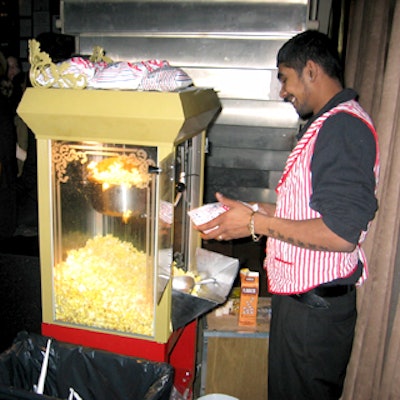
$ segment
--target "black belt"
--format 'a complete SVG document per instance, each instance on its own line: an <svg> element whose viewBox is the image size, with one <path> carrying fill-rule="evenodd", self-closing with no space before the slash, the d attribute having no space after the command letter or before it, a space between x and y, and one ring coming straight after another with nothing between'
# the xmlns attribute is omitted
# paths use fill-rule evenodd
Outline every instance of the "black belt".
<svg viewBox="0 0 400 400"><path fill-rule="evenodd" d="M299 294L291 295L292 298L313 308L328 308L330 305L329 301L326 300L326 298L331 298L338 297L342 296L351 292L355 289L355 284L351 285L346 285L324 286L319 286L307 292Z"/></svg>

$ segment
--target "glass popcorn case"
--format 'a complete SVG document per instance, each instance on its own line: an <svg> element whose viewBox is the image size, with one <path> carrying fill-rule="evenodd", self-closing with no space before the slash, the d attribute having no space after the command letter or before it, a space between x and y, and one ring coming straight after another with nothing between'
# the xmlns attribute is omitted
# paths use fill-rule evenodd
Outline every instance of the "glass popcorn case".
<svg viewBox="0 0 400 400"><path fill-rule="evenodd" d="M195 253L200 243L198 234L191 228L187 210L202 204L202 195L205 130L219 111L220 104L216 93L210 89L189 88L178 92L154 92L28 88L17 111L37 137L38 155L39 217L43 328L44 333L68 341L91 332L104 340L103 334L132 338L166 344L176 327L172 326L172 293L171 276L173 264L189 270L195 266Z"/></svg>
<svg viewBox="0 0 400 400"><path fill-rule="evenodd" d="M54 321L93 328L140 334L150 337L154 335L155 296L154 290L159 272L159 260L155 259L157 252L151 239L156 236L157 225L161 225L163 221L156 218L156 204L155 200L157 148L145 146L137 147L129 145L85 143L55 140L51 142L52 168L51 194L55 212L53 225L54 255L53 284ZM160 253L165 249L172 248L171 222L157 238ZM164 187L167 197L164 201L170 201L165 183L160 181L160 188Z"/></svg>

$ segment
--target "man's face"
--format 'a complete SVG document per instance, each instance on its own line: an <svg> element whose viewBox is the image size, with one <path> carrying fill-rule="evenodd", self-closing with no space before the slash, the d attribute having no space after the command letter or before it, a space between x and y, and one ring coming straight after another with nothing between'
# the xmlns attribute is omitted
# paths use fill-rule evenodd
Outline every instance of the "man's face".
<svg viewBox="0 0 400 400"><path fill-rule="evenodd" d="M278 78L281 84L280 97L285 101L291 103L301 118L306 119L313 114L313 110L310 104L311 96L310 88L307 80L305 76L305 69L303 69L301 76L292 68L287 67L283 64L278 65Z"/></svg>

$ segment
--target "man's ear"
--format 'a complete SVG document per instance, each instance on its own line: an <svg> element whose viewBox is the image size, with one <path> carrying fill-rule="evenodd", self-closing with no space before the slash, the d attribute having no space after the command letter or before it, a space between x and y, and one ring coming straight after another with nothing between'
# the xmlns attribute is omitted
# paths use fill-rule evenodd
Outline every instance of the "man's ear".
<svg viewBox="0 0 400 400"><path fill-rule="evenodd" d="M319 66L318 64L311 60L308 60L305 66L304 70L305 78L311 82L315 81L315 80L318 76L320 67Z"/></svg>

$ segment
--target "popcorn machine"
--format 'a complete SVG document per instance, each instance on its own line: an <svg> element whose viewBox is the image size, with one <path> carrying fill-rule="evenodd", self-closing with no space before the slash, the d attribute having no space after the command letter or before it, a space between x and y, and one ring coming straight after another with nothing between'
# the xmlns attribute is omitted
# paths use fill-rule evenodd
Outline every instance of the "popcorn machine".
<svg viewBox="0 0 400 400"><path fill-rule="evenodd" d="M176 92L156 92L28 88L17 111L37 137L38 161L40 259L41 263L43 334L65 341L159 361L168 361L175 365L179 376L180 355L171 357L171 349L179 349L180 339L187 359L192 334L195 328L191 319L174 319L173 294L171 278L173 264L188 270L196 267L196 252L200 243L197 233L191 228L187 210L201 205L202 199L205 130L221 108L218 97L212 89L191 88Z"/></svg>

